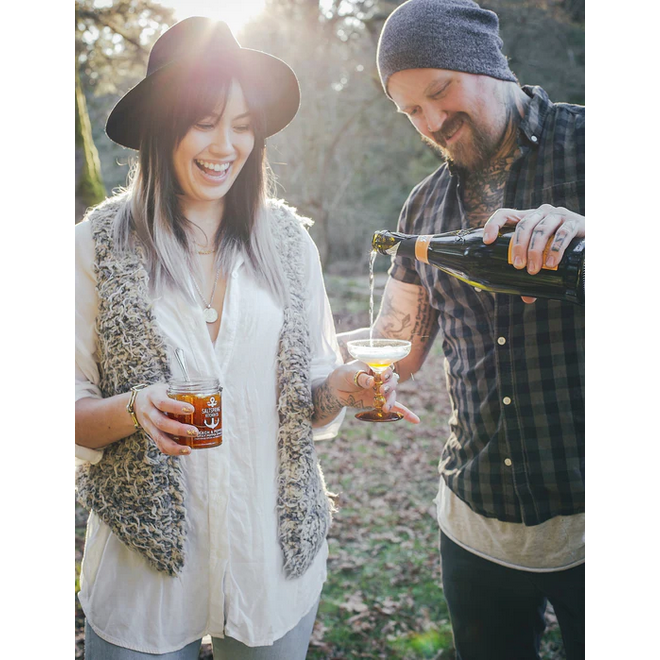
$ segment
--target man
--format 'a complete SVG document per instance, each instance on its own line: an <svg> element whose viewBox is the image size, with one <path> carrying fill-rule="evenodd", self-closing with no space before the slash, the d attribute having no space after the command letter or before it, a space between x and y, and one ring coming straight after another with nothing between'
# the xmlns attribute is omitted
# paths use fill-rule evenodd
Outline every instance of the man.
<svg viewBox="0 0 660 660"><path fill-rule="evenodd" d="M402 379L420 369L439 329L442 338L447 386L453 410L439 468L441 474L437 504L444 590L452 621L457 657L463 660L518 660L537 659L547 600L552 603L561 628L568 660L584 657L584 308L569 303L521 298L482 291L423 263L395 256L374 330L375 336L409 339L413 345L410 355L397 366ZM484 242L493 242L501 225L515 223L514 266L534 274L560 260L571 238L584 235L584 107L552 103L540 87L520 87L502 53L497 16L468 0L409 0L394 11L384 26L378 45L378 70L386 94L426 140L443 152L447 162L414 188L401 212L398 230L410 234L430 234L485 225ZM341 335L340 342L366 335L364 329Z"/></svg>

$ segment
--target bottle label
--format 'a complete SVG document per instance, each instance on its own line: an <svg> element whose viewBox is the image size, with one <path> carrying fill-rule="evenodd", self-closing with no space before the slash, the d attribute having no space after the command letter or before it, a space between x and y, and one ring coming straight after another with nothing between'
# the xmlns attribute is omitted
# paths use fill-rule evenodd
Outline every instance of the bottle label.
<svg viewBox="0 0 660 660"><path fill-rule="evenodd" d="M428 258L428 251L430 242L434 235L420 235L417 239L415 243L415 258L420 261L427 264L429 263Z"/></svg>
<svg viewBox="0 0 660 660"><path fill-rule="evenodd" d="M548 242L544 250L542 259L543 261L542 269L545 269L554 271L558 270L558 265L551 267L545 265L546 258L553 240L553 236ZM508 263L513 264L512 252L513 242L513 234L511 234L511 240L509 241L508 254Z"/></svg>

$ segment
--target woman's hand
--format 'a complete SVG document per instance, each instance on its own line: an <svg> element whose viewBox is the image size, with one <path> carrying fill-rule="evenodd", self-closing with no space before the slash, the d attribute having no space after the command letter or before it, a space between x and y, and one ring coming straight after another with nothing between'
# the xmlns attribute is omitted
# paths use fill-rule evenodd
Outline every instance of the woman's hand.
<svg viewBox="0 0 660 660"><path fill-rule="evenodd" d="M199 434L195 426L180 423L166 415L166 413L183 414L190 414L193 410L190 404L170 398L167 394L167 385L158 383L138 391L133 407L139 423L143 429L153 440L162 453L170 455L185 455L191 452L190 447L180 445L170 436L180 436L193 438Z"/></svg>
<svg viewBox="0 0 660 660"><path fill-rule="evenodd" d="M513 244L511 253L514 267L518 269L527 268L528 274L537 274L543 266L554 267L559 264L569 243L576 237L585 237L585 217L564 208L546 204L536 209L524 210L500 209L491 216L484 227L483 241L487 244L494 242L501 227L508 225L515 225L515 232L512 238ZM522 297L525 302L534 302L536 298ZM544 259L546 245L548 250Z"/></svg>
<svg viewBox="0 0 660 660"><path fill-rule="evenodd" d="M373 373L367 364L359 361L354 361L340 367L332 374L336 376L334 383L337 390L338 398L345 403L343 405L354 408L367 409L374 407L375 387L375 381ZM412 423L417 424L421 421L418 416L406 407L396 401L396 388L400 377L389 367L382 375L381 395L386 399L383 408L384 412L394 411L403 414L403 418Z"/></svg>

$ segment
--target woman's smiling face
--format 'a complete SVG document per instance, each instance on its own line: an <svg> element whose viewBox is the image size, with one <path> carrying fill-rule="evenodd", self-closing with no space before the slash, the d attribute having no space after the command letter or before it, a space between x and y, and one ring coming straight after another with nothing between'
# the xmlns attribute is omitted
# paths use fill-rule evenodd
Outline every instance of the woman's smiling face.
<svg viewBox="0 0 660 660"><path fill-rule="evenodd" d="M251 153L255 143L255 137L247 104L240 85L236 80L232 80L224 110L220 104L215 112L195 123L187 132L175 149L173 155L173 167L181 192L181 202L220 202L230 189Z"/></svg>

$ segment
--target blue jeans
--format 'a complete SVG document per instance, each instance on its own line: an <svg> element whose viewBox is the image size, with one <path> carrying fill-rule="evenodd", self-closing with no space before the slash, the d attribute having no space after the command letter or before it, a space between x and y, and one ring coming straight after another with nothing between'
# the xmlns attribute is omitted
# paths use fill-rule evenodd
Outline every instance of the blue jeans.
<svg viewBox="0 0 660 660"><path fill-rule="evenodd" d="M214 660L304 660L306 655L318 607L318 601L295 627L271 646L250 647L230 637L220 638L212 638ZM198 660L201 646L201 638L179 650L163 654L152 654L135 651L114 645L100 638L86 621L85 626L85 660Z"/></svg>
<svg viewBox="0 0 660 660"><path fill-rule="evenodd" d="M585 656L585 568L583 564L575 568L548 573L538 573L508 568L482 558L462 548L441 532L442 583L450 614L457 660L538 660L541 635L545 627L544 614L548 600L552 603L560 626L567 660L583 660Z"/></svg>

